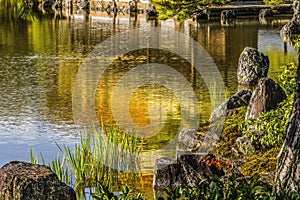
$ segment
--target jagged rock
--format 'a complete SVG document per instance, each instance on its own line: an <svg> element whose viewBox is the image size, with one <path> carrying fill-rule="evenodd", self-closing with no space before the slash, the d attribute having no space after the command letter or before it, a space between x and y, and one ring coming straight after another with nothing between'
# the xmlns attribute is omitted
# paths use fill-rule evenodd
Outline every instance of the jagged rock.
<svg viewBox="0 0 300 200"><path fill-rule="evenodd" d="M51 171L49 167L43 165L33 164L17 161L13 161L3 166L0 170L0 199L15 200L31 200L35 199L44 200L55 200L59 199L70 200L76 200L76 195L74 191L71 187L60 181L58 179L57 175Z"/></svg>
<svg viewBox="0 0 300 200"><path fill-rule="evenodd" d="M200 148L201 144L201 139L200 135L197 134L197 129L193 128L188 128L184 129L179 133L177 146L177 150L180 151L196 151Z"/></svg>
<svg viewBox="0 0 300 200"><path fill-rule="evenodd" d="M287 98L285 93L281 87L271 79L267 78L263 78L259 80L257 87L253 93L248 106L245 119L251 118L255 119L258 118L259 114L262 112L266 112L276 108L278 104Z"/></svg>
<svg viewBox="0 0 300 200"><path fill-rule="evenodd" d="M195 186L196 183L200 181L213 179L214 175L221 176L225 174L223 170L218 169L215 165L208 166L205 162L200 162L201 158L205 158L203 154L181 154L177 160L177 161L173 162L169 159L165 158L159 159L156 162L153 185L154 189L163 189L168 187L172 188L190 186Z"/></svg>
<svg viewBox="0 0 300 200"><path fill-rule="evenodd" d="M268 57L263 54L259 52L254 48L248 47L246 47L241 54L239 58L238 65L237 75L238 79L238 83L243 85L252 86L256 85L259 79L267 76L269 67L269 61Z"/></svg>
<svg viewBox="0 0 300 200"><path fill-rule="evenodd" d="M221 104L213 110L210 117L210 121L215 121L219 118L225 116L229 116L235 112L232 110L243 106L247 106L251 97L252 93L250 90L241 90L232 96L226 101Z"/></svg>

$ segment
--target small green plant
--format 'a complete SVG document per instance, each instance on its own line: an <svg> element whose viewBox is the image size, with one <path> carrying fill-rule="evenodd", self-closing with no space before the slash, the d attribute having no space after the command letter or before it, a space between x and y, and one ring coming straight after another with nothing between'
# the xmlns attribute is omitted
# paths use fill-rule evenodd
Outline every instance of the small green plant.
<svg viewBox="0 0 300 200"><path fill-rule="evenodd" d="M281 84L282 87L285 91L287 95L292 95L296 86L296 74L297 66L293 63L289 63L289 64L282 66L281 65L282 72L280 76L279 77Z"/></svg>
<svg viewBox="0 0 300 200"><path fill-rule="evenodd" d="M185 199L210 200L249 200L247 199L256 200L273 200L290 199L295 200L300 196L296 193L290 193L286 191L282 194L273 194L271 186L261 181L260 175L256 173L252 176L250 178L238 176L237 174L233 174L226 179L221 179L216 176L208 183L208 180L204 180L198 183L193 187L188 187L183 189L179 188L173 189L166 189L167 196L167 200ZM164 200L164 197L159 197L158 200Z"/></svg>
<svg viewBox="0 0 300 200"><path fill-rule="evenodd" d="M33 150L34 149L30 148L30 162L33 164L39 164L39 160L38 155L34 155ZM41 162L44 166L45 164L45 163L43 155L40 153Z"/></svg>
<svg viewBox="0 0 300 200"><path fill-rule="evenodd" d="M248 119L239 125L239 129L242 133L242 135L250 139L254 146L259 149L266 150L270 149L274 147L280 146L283 144L283 140L285 135L286 129L288 123L289 117L292 107L292 102L288 100L284 100L284 101L280 103L278 108L274 110L267 112L263 112L259 115L258 119Z"/></svg>

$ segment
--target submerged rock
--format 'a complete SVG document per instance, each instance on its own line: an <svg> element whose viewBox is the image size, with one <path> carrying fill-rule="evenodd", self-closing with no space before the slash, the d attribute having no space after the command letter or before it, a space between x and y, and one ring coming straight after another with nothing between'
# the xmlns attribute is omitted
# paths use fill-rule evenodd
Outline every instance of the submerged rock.
<svg viewBox="0 0 300 200"><path fill-rule="evenodd" d="M70 200L76 200L76 195L74 190L69 186L59 180L56 174L52 172L50 168L44 165L32 164L24 162L17 161L13 161L3 166L0 170L0 199L15 200L31 200L35 199L44 200L55 200L59 199Z"/></svg>
<svg viewBox="0 0 300 200"><path fill-rule="evenodd" d="M213 110L210 117L210 121L215 121L221 117L226 116L224 117L234 114L233 108L234 109L244 106L247 106L251 97L252 93L250 90L241 90L232 96L226 101L221 104Z"/></svg>
<svg viewBox="0 0 300 200"><path fill-rule="evenodd" d="M276 108L278 104L287 98L286 94L285 93L281 87L271 79L267 78L263 78L259 80L258 85L253 94L248 105L245 119L252 118L256 120L261 112L266 112Z"/></svg>
<svg viewBox="0 0 300 200"><path fill-rule="evenodd" d="M254 48L248 47L246 47L241 54L239 58L238 65L237 75L239 84L250 86L255 86L260 78L266 77L268 73L269 65L269 61L268 56L266 56L262 53L258 51Z"/></svg>

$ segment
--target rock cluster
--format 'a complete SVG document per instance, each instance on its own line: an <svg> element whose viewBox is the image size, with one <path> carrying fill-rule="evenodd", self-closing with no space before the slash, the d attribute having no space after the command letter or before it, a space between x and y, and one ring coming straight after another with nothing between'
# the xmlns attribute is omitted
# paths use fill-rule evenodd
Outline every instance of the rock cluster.
<svg viewBox="0 0 300 200"><path fill-rule="evenodd" d="M256 87L253 93L249 90L243 90L239 91L216 108L211 114L210 121L216 129L209 127L204 137L197 134L197 128L193 128L185 129L179 133L177 149L177 160L174 161L167 158L157 159L154 180L154 188L159 188L189 186L193 186L196 182L209 180L214 175L223 176L223 172L211 168L198 162L210 151L204 151L209 144L209 150L220 138L219 128L220 122L223 127L222 120L228 116L235 114L236 108L247 106L246 119L251 118L257 118L261 112L269 111L276 108L280 102L287 98L285 93L281 87L271 79L267 77L269 66L269 62L268 57L259 52L255 49L247 46L241 54L239 59L237 75L239 83L251 87ZM236 141L239 151L245 154L250 154L254 152L254 148L248 138L239 137ZM207 139L213 141L206 142Z"/></svg>

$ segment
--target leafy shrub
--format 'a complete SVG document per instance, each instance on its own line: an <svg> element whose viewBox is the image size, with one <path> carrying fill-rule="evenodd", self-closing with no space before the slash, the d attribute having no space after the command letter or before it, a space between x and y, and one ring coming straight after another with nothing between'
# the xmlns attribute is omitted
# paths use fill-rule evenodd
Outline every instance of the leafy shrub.
<svg viewBox="0 0 300 200"><path fill-rule="evenodd" d="M173 190L169 189L166 190L167 194L167 200L185 199L202 200L249 200L247 199L256 200L294 200L299 199L299 195L296 193L290 193L289 191L285 191L281 194L273 194L271 186L261 181L259 174L254 174L251 178L242 177L238 177L235 173L227 179L223 180L215 176L211 183L204 181L198 183L195 187L191 187L183 189L179 188ZM158 200L164 200L165 198L159 196Z"/></svg>
<svg viewBox="0 0 300 200"><path fill-rule="evenodd" d="M296 86L296 73L297 67L294 63L290 63L281 67L282 71L281 75L279 77L282 88L284 89L287 95L292 95Z"/></svg>
<svg viewBox="0 0 300 200"><path fill-rule="evenodd" d="M294 90L296 86L296 72L297 68L294 63L290 63L281 67L282 71L279 77L280 83L283 89L287 93L288 98L279 104L277 109L266 112L262 112L257 119L249 119L245 121L239 126L239 130L241 131L243 136L250 138L251 142L255 145L256 148L260 148L263 150L268 150L274 147L282 146L285 135L288 122L292 107L292 103Z"/></svg>
<svg viewBox="0 0 300 200"><path fill-rule="evenodd" d="M243 136L248 137L253 144L254 144L256 148L260 148L262 150L266 150L283 145L283 140L285 136L287 124L288 124L289 117L292 107L292 102L288 100L284 100L284 101L280 103L278 108L274 110L267 112L261 112L258 119L248 119L239 125L239 130L241 131Z"/></svg>

